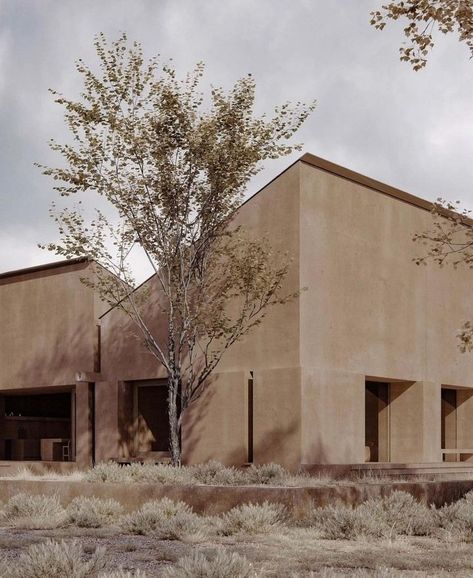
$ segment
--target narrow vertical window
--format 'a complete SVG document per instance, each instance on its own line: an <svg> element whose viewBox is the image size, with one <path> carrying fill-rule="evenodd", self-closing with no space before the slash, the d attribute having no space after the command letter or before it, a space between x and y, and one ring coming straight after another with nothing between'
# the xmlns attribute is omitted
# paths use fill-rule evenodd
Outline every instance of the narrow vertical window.
<svg viewBox="0 0 473 578"><path fill-rule="evenodd" d="M250 375L250 379L248 379L248 455L247 459L248 463L253 463L253 442L254 408L254 386L253 373L251 370Z"/></svg>
<svg viewBox="0 0 473 578"><path fill-rule="evenodd" d="M101 372L101 326L97 324L96 328L96 332L94 352L94 370L97 374Z"/></svg>

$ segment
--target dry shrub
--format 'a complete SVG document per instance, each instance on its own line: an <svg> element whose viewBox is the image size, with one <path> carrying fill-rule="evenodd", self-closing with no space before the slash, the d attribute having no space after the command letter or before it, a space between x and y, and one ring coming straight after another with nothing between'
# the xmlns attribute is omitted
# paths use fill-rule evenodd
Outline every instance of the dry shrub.
<svg viewBox="0 0 473 578"><path fill-rule="evenodd" d="M108 462L106 463L100 463L86 473L84 479L90 482L132 483L156 483L164 485L186 485L194 483L191 470L190 468L181 468L160 464L139 464L121 465L115 462Z"/></svg>
<svg viewBox="0 0 473 578"><path fill-rule="evenodd" d="M369 500L356 507L357 522L361 533L378 537L392 537L400 535L427 536L432 534L437 526L432 510L420 503L410 493L399 491L394 491L387 497Z"/></svg>
<svg viewBox="0 0 473 578"><path fill-rule="evenodd" d="M195 552L191 555L179 560L175 566L165 569L163 576L166 578L255 578L256 574L251 563L244 557L236 553L230 553L220 549L212 558L207 557L199 552Z"/></svg>
<svg viewBox="0 0 473 578"><path fill-rule="evenodd" d="M338 505L332 505L321 508L315 508L307 514L306 521L307 525L316 529L324 538L333 540L344 539L355 539L359 533L356 513L353 509L342 504Z"/></svg>
<svg viewBox="0 0 473 578"><path fill-rule="evenodd" d="M14 474L7 477L11 479L28 480L32 481L39 480L57 481L55 480L80 481L84 480L84 472L77 469L70 471L62 472L58 472L48 468L37 471L28 466L21 466ZM44 462L41 467L44 468Z"/></svg>
<svg viewBox="0 0 473 578"><path fill-rule="evenodd" d="M386 497L369 500L355 508L341 504L328 506L323 508L314 508L306 518L306 524L313 527L326 539L355 539L361 536L386 537L391 538L400 535L414 535L421 536L430 535L435 531L436 525L435 516L431 510L418 502L409 494L405 492L396 491Z"/></svg>
<svg viewBox="0 0 473 578"><path fill-rule="evenodd" d="M316 486L333 484L333 479L326 476L312 476L306 473L292 475L280 465L273 463L251 466L245 470L225 466L219 462L212 460L205 463L187 467L177 467L161 464L144 464L136 463L128 465L120 465L115 462L100 463L83 475L83 479L93 482L136 483L150 483L166 485L196 485L194 484L233 486L246 485L299 486Z"/></svg>
<svg viewBox="0 0 473 578"><path fill-rule="evenodd" d="M86 578L97 575L105 566L105 548L99 548L87 559L80 544L75 540L68 542L64 541L58 542L50 540L42 543L29 546L27 550L19 556L18 561L14 564L3 561L2 576L6 578ZM7 568L7 573L3 573L3 568Z"/></svg>
<svg viewBox="0 0 473 578"><path fill-rule="evenodd" d="M158 518L171 518L179 514L188 513L192 512L192 508L184 502L180 501L174 501L167 498L149 501L142 505L141 509L142 511Z"/></svg>
<svg viewBox="0 0 473 578"><path fill-rule="evenodd" d="M275 503L264 502L262 505L254 504L247 504L234 508L222 516L222 523L220 531L223 535L246 534L252 535L268 533L280 527L286 518L286 511L283 505Z"/></svg>
<svg viewBox="0 0 473 578"><path fill-rule="evenodd" d="M438 525L442 528L454 534L458 534L469 538L473 533L473 491L470 491L461 499L449 505L444 506L436 511L435 514Z"/></svg>
<svg viewBox="0 0 473 578"><path fill-rule="evenodd" d="M86 481L93 482L101 482L124 483L130 481L127 472L127 468L115 462L100 462L91 469L86 472L84 478Z"/></svg>
<svg viewBox="0 0 473 578"><path fill-rule="evenodd" d="M128 534L143 535L147 535L152 533L160 522L153 516L145 512L141 509L123 517L120 524L122 531Z"/></svg>
<svg viewBox="0 0 473 578"><path fill-rule="evenodd" d="M124 467L125 473L130 482L152 483L156 483L164 485L188 485L193 483L191 472L189 468L179 467L174 467L170 465L158 464L133 464Z"/></svg>
<svg viewBox="0 0 473 578"><path fill-rule="evenodd" d="M94 497L76 497L71 502L66 510L69 522L79 527L92 528L98 528L113 524L118 521L123 512L123 507L116 500L110 499L102 499Z"/></svg>
<svg viewBox="0 0 473 578"><path fill-rule="evenodd" d="M205 463L188 467L175 467L170 465L146 463L135 463L127 465L121 465L113 461L99 463L92 469L85 472L77 470L70 472L60 473L52 471L42 472L36 472L28 467L21 468L10 478L26 480L35 480L39 479L121 483L153 483L165 485L192 485L196 484L233 486L244 485L307 486L333 485L334 481L329 475L320 475L316 476L303 472L292 475L279 465L272 463L259 466L254 465L244 471L233 467L227 467L214 460Z"/></svg>
<svg viewBox="0 0 473 578"><path fill-rule="evenodd" d="M162 540L170 540L191 541L195 542L204 540L206 536L208 529L205 519L201 518L196 514L191 512L189 513L182 513L168 519L164 519L156 528L154 532L155 536Z"/></svg>
<svg viewBox="0 0 473 578"><path fill-rule="evenodd" d="M403 570L399 570L394 568L381 567L373 570L362 568L353 568L349 575L344 569L336 569L328 567L320 569L316 574L315 572L300 574L295 573L291 575L291 578L347 578L348 576L356 578L402 578L408 575L416 578L435 578L446 575L420 572L414 571L411 575L410 571L408 574Z"/></svg>
<svg viewBox="0 0 473 578"><path fill-rule="evenodd" d="M243 484L247 481L247 477L244 472L232 467L226 467L218 461L212 460L208 462L194 466L190 470L194 483L209 485L239 485Z"/></svg>
<svg viewBox="0 0 473 578"><path fill-rule="evenodd" d="M17 527L36 529L54 528L63 525L66 521L66 514L57 495L48 496L46 495L32 495L20 493L11 498L5 505L1 513L1 519L9 525L13 525Z"/></svg>
<svg viewBox="0 0 473 578"><path fill-rule="evenodd" d="M205 520L196 515L188 505L183 502L175 502L165 498L161 500L151 501L146 503L138 510L122 518L121 525L122 529L128 533L142 535L154 534L162 539L199 539L204 536L206 528Z"/></svg>
<svg viewBox="0 0 473 578"><path fill-rule="evenodd" d="M148 574L147 574L141 570L135 570L132 572L128 572L125 570L120 569L113 572L107 572L99 574L99 578L148 578Z"/></svg>
<svg viewBox="0 0 473 578"><path fill-rule="evenodd" d="M84 479L91 482L134 483L157 483L165 485L193 485L197 484L214 485L294 485L299 483L308 485L311 479L307 476L292 476L278 464L271 463L258 466L254 465L243 471L233 467L226 467L214 460L190 467L176 467L169 465L140 464L120 465L115 462L100 463L84 474Z"/></svg>
<svg viewBox="0 0 473 578"><path fill-rule="evenodd" d="M253 465L248 468L246 472L246 479L249 484L262 485L285 485L287 481L291 478L290 474L283 467L278 464L272 463L259 465Z"/></svg>

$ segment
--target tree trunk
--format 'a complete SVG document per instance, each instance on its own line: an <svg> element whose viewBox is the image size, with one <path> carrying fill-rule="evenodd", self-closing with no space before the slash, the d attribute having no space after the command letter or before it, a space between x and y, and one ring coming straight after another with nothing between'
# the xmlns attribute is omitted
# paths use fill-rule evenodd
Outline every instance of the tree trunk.
<svg viewBox="0 0 473 578"><path fill-rule="evenodd" d="M180 382L179 378L169 376L168 395L169 432L170 451L172 464L174 466L181 467L181 448L180 429L179 410L177 402L180 389Z"/></svg>

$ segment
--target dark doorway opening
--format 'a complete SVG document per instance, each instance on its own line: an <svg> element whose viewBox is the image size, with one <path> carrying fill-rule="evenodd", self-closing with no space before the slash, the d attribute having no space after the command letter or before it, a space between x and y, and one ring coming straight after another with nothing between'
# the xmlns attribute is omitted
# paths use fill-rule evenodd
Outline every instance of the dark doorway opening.
<svg viewBox="0 0 473 578"><path fill-rule="evenodd" d="M136 404L137 417L139 426L138 453L155 452L169 452L169 433L168 410L168 389L166 383L163 384L154 382L155 383L137 385Z"/></svg>
<svg viewBox="0 0 473 578"><path fill-rule="evenodd" d="M457 392L455 389L445 388L441 388L441 448L445 450L448 449L457 449L457 407L458 403L457 398ZM443 461L456 461L457 457L456 454L443 454Z"/></svg>
<svg viewBox="0 0 473 578"><path fill-rule="evenodd" d="M385 462L389 461L389 409L390 383L382 382L367 381L365 387L365 435L366 461L371 462Z"/></svg>

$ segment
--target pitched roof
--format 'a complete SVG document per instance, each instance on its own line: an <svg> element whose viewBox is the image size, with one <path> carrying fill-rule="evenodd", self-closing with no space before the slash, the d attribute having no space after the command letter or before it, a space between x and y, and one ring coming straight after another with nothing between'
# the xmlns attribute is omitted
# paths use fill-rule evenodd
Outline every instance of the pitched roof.
<svg viewBox="0 0 473 578"><path fill-rule="evenodd" d="M432 211L433 203L402 190L356 172L317 156L310 153L305 153L302 156L267 183L258 191L242 204L248 203L255 196L264 189L272 182L297 163L301 162L321 170L358 184L409 204L428 211ZM88 257L80 257L72 259L58 261L37 266L0 273L0 280L18 277L57 268L69 266L80 263L84 263L90 260ZM439 211L446 216L451 216L455 213L445 210ZM470 225L473 224L471 220L467 218L463 218L463 222Z"/></svg>
<svg viewBox="0 0 473 578"><path fill-rule="evenodd" d="M52 262L36 266L9 271L0 274L0 280L7 279L12 279L16 277L21 277L21 276L34 274L40 272L61 268L88 262L91 260L87 257L79 257L70 259Z"/></svg>
<svg viewBox="0 0 473 578"><path fill-rule="evenodd" d="M302 162L342 178L361 185L410 204L426 210L431 211L433 203L399 189L376 180L331 162L309 153L306 153L295 162Z"/></svg>

